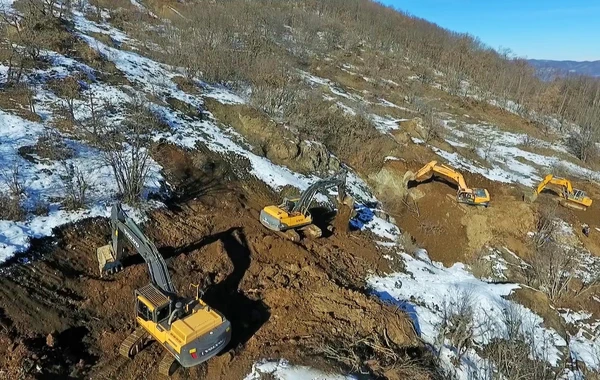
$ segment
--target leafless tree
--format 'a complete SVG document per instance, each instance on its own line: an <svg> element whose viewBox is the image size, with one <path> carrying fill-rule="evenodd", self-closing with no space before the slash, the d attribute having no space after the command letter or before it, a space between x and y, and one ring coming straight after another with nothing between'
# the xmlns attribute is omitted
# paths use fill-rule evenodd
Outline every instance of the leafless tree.
<svg viewBox="0 0 600 380"><path fill-rule="evenodd" d="M104 162L111 167L121 196L126 202L135 203L140 201L145 186L151 160L149 150L151 141L150 136L159 123L158 118L148 108L148 103L141 99L135 99L127 108L125 121L118 127L105 131L100 142Z"/></svg>
<svg viewBox="0 0 600 380"><path fill-rule="evenodd" d="M82 88L79 77L73 76L69 76L63 79L54 80L50 85L51 89L62 99L65 104L65 108L68 112L69 117L72 122L76 122L75 113L76 109L75 108L76 100L80 99Z"/></svg>
<svg viewBox="0 0 600 380"><path fill-rule="evenodd" d="M456 350L457 358L459 362L466 353L473 345L477 327L474 317L476 301L472 292L465 290L457 290L450 299L445 299L441 308L443 313L441 325L439 327L438 345L442 346L447 339Z"/></svg>
<svg viewBox="0 0 600 380"><path fill-rule="evenodd" d="M72 210L78 210L76 209L84 208L87 202L87 196L90 189L89 173L84 172L78 167L70 163L65 162L62 164L63 172L60 176L64 186L65 196L64 204L67 209Z"/></svg>

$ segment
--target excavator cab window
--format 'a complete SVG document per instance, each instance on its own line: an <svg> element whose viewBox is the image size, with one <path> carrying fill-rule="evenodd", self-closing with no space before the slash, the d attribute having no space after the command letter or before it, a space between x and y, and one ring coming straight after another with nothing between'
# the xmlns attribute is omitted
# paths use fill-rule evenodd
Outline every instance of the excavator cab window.
<svg viewBox="0 0 600 380"><path fill-rule="evenodd" d="M169 312L170 310L169 305L166 305L161 308L157 310L156 311L156 323L161 322L169 317Z"/></svg>
<svg viewBox="0 0 600 380"><path fill-rule="evenodd" d="M575 189L574 191L573 198L577 199L581 199L585 197L586 195L586 193L585 192L581 190Z"/></svg>
<svg viewBox="0 0 600 380"><path fill-rule="evenodd" d="M141 303L138 299L137 305L138 303L137 312L138 316L143 319L147 321L151 320L152 319L152 315L148 307L142 302Z"/></svg>

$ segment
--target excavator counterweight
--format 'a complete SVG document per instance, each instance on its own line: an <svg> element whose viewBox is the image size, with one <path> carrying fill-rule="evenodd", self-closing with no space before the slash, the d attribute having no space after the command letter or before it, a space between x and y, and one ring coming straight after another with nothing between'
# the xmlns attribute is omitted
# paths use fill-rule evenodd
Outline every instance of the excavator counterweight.
<svg viewBox="0 0 600 380"><path fill-rule="evenodd" d="M219 312L209 307L198 295L194 298L179 297L173 284L165 261L152 242L145 236L137 225L125 214L120 204L115 203L111 211L112 243L97 249L100 275L104 277L123 269L122 261L124 254L124 236L146 262L150 277L150 284L135 290L135 305L137 328L121 345L120 350L121 355L129 358L144 348L149 341L156 340L165 348L167 357L161 361L160 372L171 374L175 364L185 367L195 366L209 359L224 349L231 339L231 323Z"/></svg>
<svg viewBox="0 0 600 380"><path fill-rule="evenodd" d="M563 199L559 202L562 206L581 210L585 210L592 205L592 199L588 197L584 191L573 188L571 181L565 178L556 177L551 174L547 174L544 178L533 191L531 200L534 201L541 192L549 185L556 185L561 191L557 194Z"/></svg>
<svg viewBox="0 0 600 380"><path fill-rule="evenodd" d="M322 232L320 228L313 224L313 220L309 208L313 199L317 193L336 186L338 191L337 197L337 201L340 206L348 207L352 210L354 203L354 199L346 193L346 171L344 170L339 173L331 177L316 182L310 186L298 198L288 199L286 197L280 205L270 205L262 209L259 217L262 224L269 229L292 241L300 241L300 236L297 231L302 231L303 235L312 238L317 238L321 236Z"/></svg>
<svg viewBox="0 0 600 380"><path fill-rule="evenodd" d="M460 203L465 203L470 205L483 206L488 207L490 200L490 196L487 189L479 188L469 188L466 183L462 174L461 174L454 169L442 164L438 165L437 161L431 161L415 173L407 172L404 177L405 185L406 187L409 181L414 181L419 179L430 173L442 175L456 182L458 186L456 199Z"/></svg>

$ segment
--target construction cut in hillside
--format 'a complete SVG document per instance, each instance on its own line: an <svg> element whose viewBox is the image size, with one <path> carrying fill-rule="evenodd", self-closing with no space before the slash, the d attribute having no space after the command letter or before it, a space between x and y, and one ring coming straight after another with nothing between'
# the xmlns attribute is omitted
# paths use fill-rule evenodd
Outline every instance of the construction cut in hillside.
<svg viewBox="0 0 600 380"><path fill-rule="evenodd" d="M404 177L407 189L409 186L411 181L417 181L430 173L433 177L437 174L441 175L455 182L457 186L457 191L456 198L457 202L471 205L488 207L490 200L490 196L487 189L477 188L469 188L466 183L462 174L454 169L442 164L438 165L437 161L431 161L415 173L407 171Z"/></svg>

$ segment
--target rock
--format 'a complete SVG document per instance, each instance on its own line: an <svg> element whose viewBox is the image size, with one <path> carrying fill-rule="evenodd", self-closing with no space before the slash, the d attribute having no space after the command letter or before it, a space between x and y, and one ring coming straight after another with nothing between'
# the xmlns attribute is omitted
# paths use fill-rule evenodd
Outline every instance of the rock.
<svg viewBox="0 0 600 380"><path fill-rule="evenodd" d="M52 348L56 346L57 340L57 333L54 331L47 335L46 340L46 344L47 346Z"/></svg>

